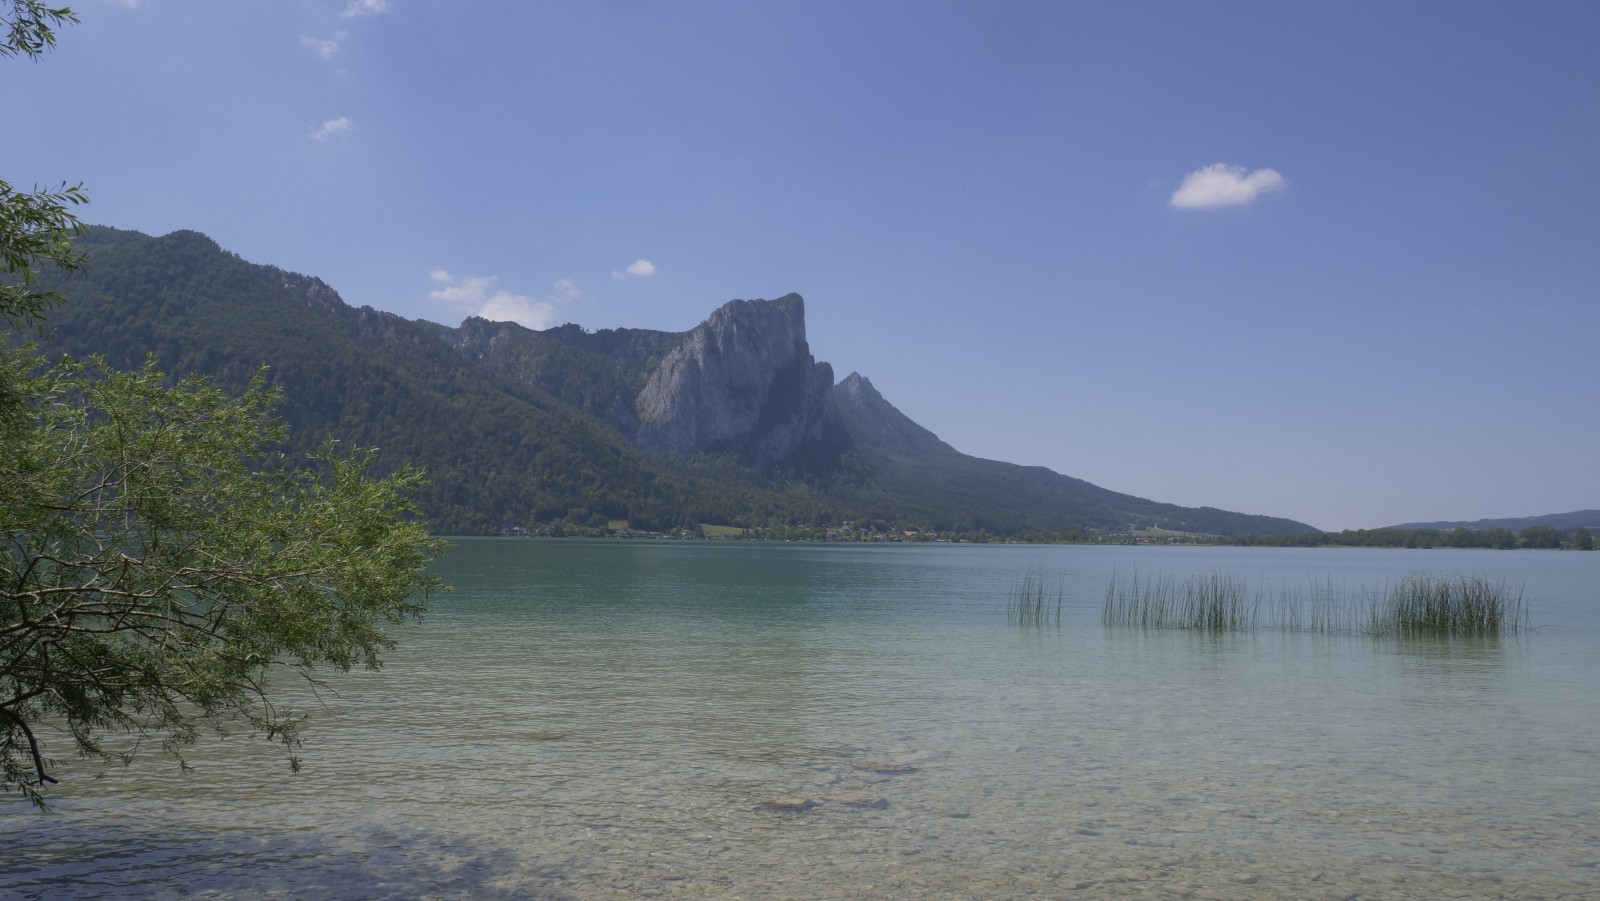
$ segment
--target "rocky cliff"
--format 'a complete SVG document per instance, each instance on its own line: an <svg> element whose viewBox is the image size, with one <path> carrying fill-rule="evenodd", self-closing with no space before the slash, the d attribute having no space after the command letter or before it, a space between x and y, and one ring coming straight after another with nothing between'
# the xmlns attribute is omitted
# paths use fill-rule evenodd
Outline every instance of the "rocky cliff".
<svg viewBox="0 0 1600 901"><path fill-rule="evenodd" d="M516 524L553 523L594 531L622 519L636 529L667 531L701 524L750 525L880 520L930 530L1014 535L1036 530L1163 528L1224 534L1272 534L1315 530L1286 520L1155 503L1042 469L967 457L900 412L859 374L831 387L831 368L811 358L800 297L729 303L692 331L676 332L621 328L589 331L572 324L542 331L472 318L456 329L347 305L322 281L243 261L197 233L181 232L162 238L95 226L82 241L91 263L77 274L50 274L40 288L65 292L71 301L50 311L51 334L38 339L49 353L102 354L116 367L137 368L152 353L173 376L204 375L231 394L242 390L264 362L284 397L277 411L291 425L291 455L313 451L331 437L352 446L382 448L382 472L409 460L429 473L416 499L438 530L468 534L494 532ZM686 458L640 453L639 446Z"/></svg>
<svg viewBox="0 0 1600 901"><path fill-rule="evenodd" d="M730 452L757 466L835 456L847 444L834 400L832 367L814 360L806 340L803 299L796 293L773 300L733 300L721 307L663 358L650 377L635 402L639 425L632 442L641 449L657 453L684 455L706 452Z"/></svg>
<svg viewBox="0 0 1600 901"><path fill-rule="evenodd" d="M932 432L912 421L885 399L865 376L853 372L835 387L836 404L854 442L860 447L908 457L960 457L959 452L941 440Z"/></svg>

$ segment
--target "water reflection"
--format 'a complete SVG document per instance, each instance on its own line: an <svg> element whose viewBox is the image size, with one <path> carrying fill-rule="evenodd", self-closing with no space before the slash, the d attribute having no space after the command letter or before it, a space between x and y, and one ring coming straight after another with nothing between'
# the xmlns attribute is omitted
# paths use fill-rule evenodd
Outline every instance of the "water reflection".
<svg viewBox="0 0 1600 901"><path fill-rule="evenodd" d="M1500 636L1465 636L1414 632L1395 636L1375 638L1373 644L1377 650L1398 656L1406 663L1409 670L1421 674L1454 675L1503 672L1507 661L1508 641L1519 649L1526 649L1525 640Z"/></svg>

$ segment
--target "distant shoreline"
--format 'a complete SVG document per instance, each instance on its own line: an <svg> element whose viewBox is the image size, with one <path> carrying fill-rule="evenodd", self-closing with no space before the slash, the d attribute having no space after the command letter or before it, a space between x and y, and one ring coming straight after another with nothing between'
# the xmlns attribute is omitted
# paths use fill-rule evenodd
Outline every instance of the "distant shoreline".
<svg viewBox="0 0 1600 901"><path fill-rule="evenodd" d="M1204 536L1184 535L1142 536L1120 533L1086 540L1040 536L943 537L944 533L907 531L847 534L842 529L829 529L823 534L784 534L722 527L719 533L658 533L627 529L606 531L589 530L582 534L551 534L531 531L503 532L493 535L439 535L445 538L486 538L744 542L873 545L971 544L976 545L1180 547L1246 547L1437 550L1506 550L1595 551L1594 537L1584 528L1567 533L1499 534L1507 530L1460 530L1467 534L1433 533L1429 530L1368 530L1276 536Z"/></svg>

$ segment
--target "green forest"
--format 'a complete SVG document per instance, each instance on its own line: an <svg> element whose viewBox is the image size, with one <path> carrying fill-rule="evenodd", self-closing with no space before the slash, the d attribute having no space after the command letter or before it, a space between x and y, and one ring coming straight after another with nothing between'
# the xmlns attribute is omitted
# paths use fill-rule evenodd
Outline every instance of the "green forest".
<svg viewBox="0 0 1600 901"><path fill-rule="evenodd" d="M1585 527L1562 530L1546 525L1531 525L1517 531L1502 527L1483 529L1458 528L1449 530L1389 528L1318 533L1259 536L1233 536L1216 542L1239 546L1315 547L1322 546L1355 547L1428 548L1539 549L1595 550L1593 533Z"/></svg>
<svg viewBox="0 0 1600 901"><path fill-rule="evenodd" d="M71 299L48 312L44 334L13 336L41 341L48 352L101 357L113 368L134 370L150 359L173 379L202 374L228 393L241 394L259 372L277 392L276 411L288 426L287 459L303 461L330 439L348 448L376 448L375 472L397 472L409 463L426 473L415 499L435 533L593 536L619 533L782 539L1076 543L1216 543L1269 546L1592 548L1589 531L1536 526L1521 529L1377 529L1325 533L1286 519L1164 504L1107 490L1055 472L962 455L892 407L856 375L836 396L854 445L825 464L755 469L728 455L662 456L637 451L612 425L681 334L624 329L591 332L571 324L541 332L470 318L458 329L347 305L321 280L242 260L200 233L181 231L160 237L95 226L75 243L87 260L80 271L45 273L40 285Z"/></svg>
<svg viewBox="0 0 1600 901"><path fill-rule="evenodd" d="M395 472L410 463L426 473L415 500L436 533L608 534L619 530L700 536L708 525L750 535L857 536L870 534L987 540L1119 541L1152 529L1194 536L1317 535L1315 528L1286 519L1172 505L1114 492L1055 472L962 455L895 410L857 376L834 392L851 444L825 460L794 461L759 470L727 455L662 456L634 449L615 424L628 421L639 389L683 334L631 329L589 331L571 324L542 331L472 318L457 329L346 304L321 280L244 260L195 231L179 231L160 237L95 225L75 242L87 261L78 271L44 273L40 286L70 299L47 314L42 344L47 352L102 357L112 368L137 369L150 359L173 379L199 374L236 395L260 372L278 393L277 411L290 430L284 450L300 461L330 440L350 448L376 448L375 472Z"/></svg>

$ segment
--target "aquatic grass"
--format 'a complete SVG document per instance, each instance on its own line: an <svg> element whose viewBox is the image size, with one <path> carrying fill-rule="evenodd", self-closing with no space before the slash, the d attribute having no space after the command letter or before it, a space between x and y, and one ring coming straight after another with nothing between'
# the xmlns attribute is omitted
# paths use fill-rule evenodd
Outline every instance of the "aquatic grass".
<svg viewBox="0 0 1600 901"><path fill-rule="evenodd" d="M1391 586L1381 595L1368 601L1366 622L1367 632L1376 635L1405 635L1428 634L1490 637L1518 631L1528 624L1528 610L1522 587L1480 576L1431 577L1425 574L1410 574Z"/></svg>
<svg viewBox="0 0 1600 901"><path fill-rule="evenodd" d="M1308 593L1303 597L1298 587L1284 583L1270 599L1272 620L1278 629L1285 631L1330 634L1353 631L1353 616L1343 600L1347 592L1329 577L1319 582L1311 581Z"/></svg>
<svg viewBox="0 0 1600 901"><path fill-rule="evenodd" d="M1209 574L1186 577L1184 584L1183 615L1183 627L1211 631L1235 631L1254 628L1261 604L1260 594L1251 595L1244 577L1212 570Z"/></svg>
<svg viewBox="0 0 1600 901"><path fill-rule="evenodd" d="M1135 569L1129 574L1113 573L1104 600L1102 616L1104 624L1156 629L1175 628L1211 631L1237 631L1255 627L1261 606L1261 595L1251 593L1244 577L1218 571L1186 577L1181 586L1169 575L1143 579Z"/></svg>
<svg viewBox="0 0 1600 901"><path fill-rule="evenodd" d="M1033 627L1052 625L1059 627L1064 598L1064 583L1059 577L1052 579L1041 565L1024 573L1013 586L1008 601L1008 621L1022 626Z"/></svg>
<svg viewBox="0 0 1600 901"><path fill-rule="evenodd" d="M1135 569L1128 573L1114 572L1109 580L1102 611L1103 622L1109 626L1210 631L1243 631L1266 627L1288 632L1323 634L1428 634L1493 637L1525 628L1530 617L1521 586L1482 577L1411 575L1381 589L1351 591L1331 579L1310 582L1308 591L1283 583L1275 591L1253 590L1243 576L1216 571L1184 577L1181 582L1171 575L1143 576Z"/></svg>
<svg viewBox="0 0 1600 901"><path fill-rule="evenodd" d="M1102 608L1102 618L1105 625L1135 626L1145 628L1168 628L1176 624L1176 603L1175 582L1171 576L1165 575L1152 578L1142 577L1135 568L1125 575L1119 571L1113 572L1110 578Z"/></svg>

